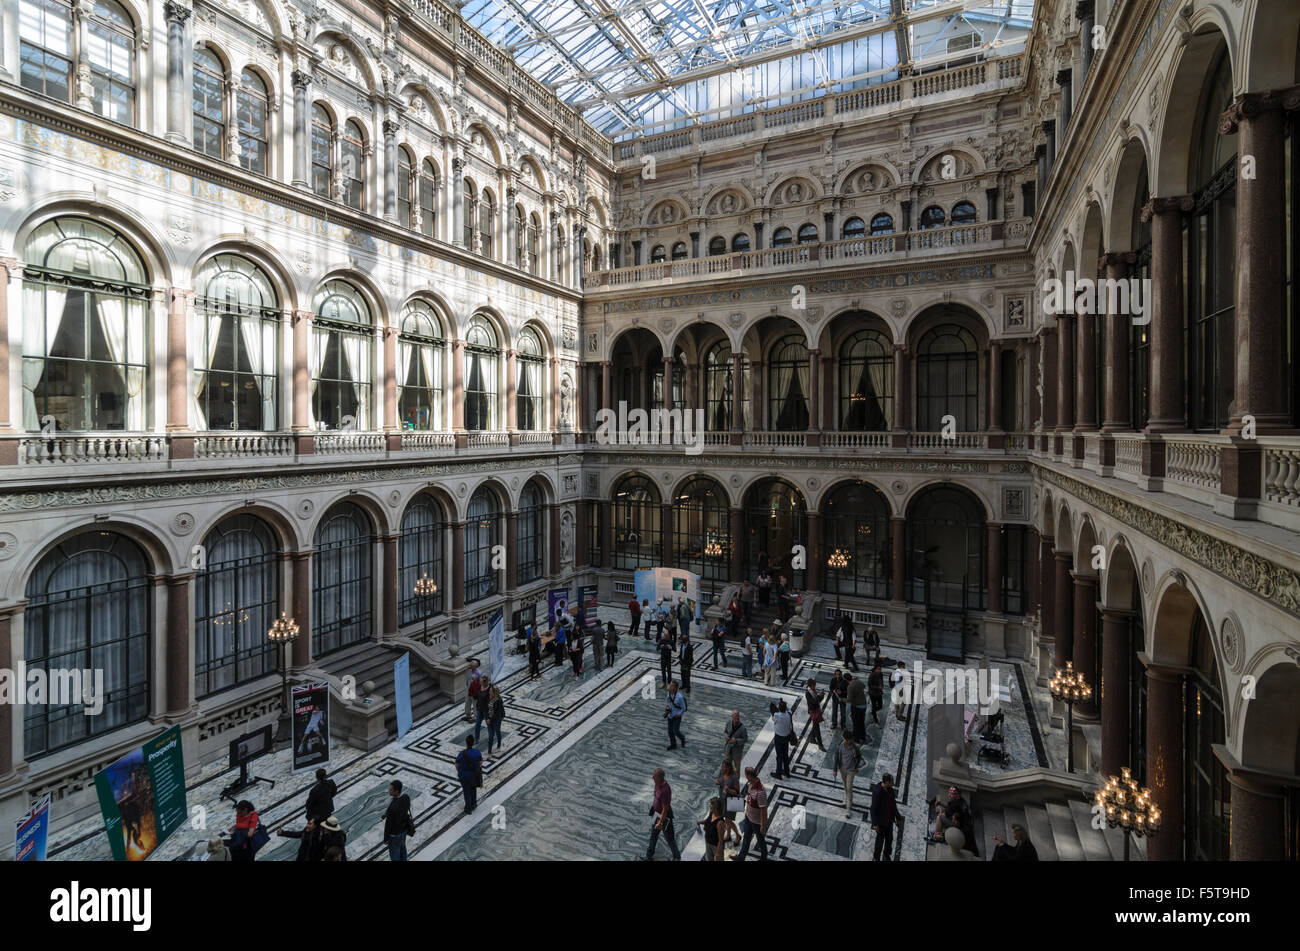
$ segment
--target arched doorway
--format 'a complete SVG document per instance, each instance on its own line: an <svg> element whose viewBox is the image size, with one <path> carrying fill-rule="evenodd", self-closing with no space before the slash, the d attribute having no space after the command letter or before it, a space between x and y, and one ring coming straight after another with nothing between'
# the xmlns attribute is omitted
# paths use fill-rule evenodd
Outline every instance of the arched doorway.
<svg viewBox="0 0 1300 951"><path fill-rule="evenodd" d="M857 481L842 484L834 488L821 504L822 556L824 561L837 551L846 556L847 566L841 569L827 568L824 573L823 590L841 595L883 599L892 598L892 525L889 503L876 487L867 482Z"/></svg>
<svg viewBox="0 0 1300 951"><path fill-rule="evenodd" d="M698 476L689 479L679 488L674 498L673 515L673 564L699 574L706 589L713 591L729 580L732 539L730 533L728 496L722 485L708 477Z"/></svg>
<svg viewBox="0 0 1300 951"><path fill-rule="evenodd" d="M987 540L984 505L966 489L945 485L927 488L916 496L909 507L907 523L907 600L951 610L983 610L986 602L985 571Z"/></svg>
<svg viewBox="0 0 1300 951"><path fill-rule="evenodd" d="M355 503L343 501L336 504L323 517L315 533L313 565L312 652L315 658L363 641L371 636L373 625L372 607L373 545L372 525L369 516Z"/></svg>
<svg viewBox="0 0 1300 951"><path fill-rule="evenodd" d="M659 490L649 478L639 473L629 473L616 482L611 492L614 541L612 565L615 570L632 570L658 565L661 559L661 508Z"/></svg>
<svg viewBox="0 0 1300 951"><path fill-rule="evenodd" d="M751 579L757 577L760 553L767 553L774 583L783 575L797 590L805 586L808 551L806 504L801 491L783 480L773 478L761 481L750 488L745 495L743 549L745 575ZM795 568L794 547L799 546L803 554L802 567Z"/></svg>
<svg viewBox="0 0 1300 951"><path fill-rule="evenodd" d="M280 550L275 534L263 520L245 512L222 520L204 537L205 565L194 577L195 696L202 697L248 682L275 671L277 652L265 635L279 612Z"/></svg>

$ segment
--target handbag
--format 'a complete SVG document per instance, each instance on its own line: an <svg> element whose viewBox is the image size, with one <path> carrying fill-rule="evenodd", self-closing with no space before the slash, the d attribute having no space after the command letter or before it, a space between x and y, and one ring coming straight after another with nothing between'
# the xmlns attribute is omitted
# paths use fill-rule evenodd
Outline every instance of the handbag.
<svg viewBox="0 0 1300 951"><path fill-rule="evenodd" d="M249 839L249 847L251 854L255 855L269 840L270 836L264 825L259 822L258 826Z"/></svg>
<svg viewBox="0 0 1300 951"><path fill-rule="evenodd" d="M745 808L745 801L743 797L739 796L727 796L724 803L724 809L726 812L737 813L742 812Z"/></svg>

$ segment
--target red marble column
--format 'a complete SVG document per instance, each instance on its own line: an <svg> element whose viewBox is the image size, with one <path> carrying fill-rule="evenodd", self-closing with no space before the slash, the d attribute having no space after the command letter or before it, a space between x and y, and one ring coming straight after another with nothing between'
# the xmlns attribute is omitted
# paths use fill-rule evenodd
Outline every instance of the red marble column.
<svg viewBox="0 0 1300 951"><path fill-rule="evenodd" d="M743 509L733 508L730 511L730 566L731 580L735 583L740 583L744 576L743 558L744 516Z"/></svg>
<svg viewBox="0 0 1300 951"><path fill-rule="evenodd" d="M1128 763L1129 748L1131 625L1131 612L1104 609L1102 617L1103 631L1103 666L1101 684L1104 688L1101 698L1102 764L1102 776L1118 776L1123 767L1137 765Z"/></svg>
<svg viewBox="0 0 1300 951"><path fill-rule="evenodd" d="M1185 376L1183 362L1183 309L1182 265L1183 251L1182 218L1195 207L1191 195L1173 198L1152 198L1142 210L1142 220L1151 222L1152 228L1150 359L1150 417L1145 431L1150 433L1184 431L1186 427L1183 406Z"/></svg>
<svg viewBox="0 0 1300 951"><path fill-rule="evenodd" d="M1000 615L1003 611L1003 545L1004 537L1002 525L990 522L987 526L987 541L988 555L986 569L986 577L988 613Z"/></svg>
<svg viewBox="0 0 1300 951"><path fill-rule="evenodd" d="M452 380L452 417L451 424L453 433L465 434L465 397L464 393L465 351L465 341L457 339L451 342ZM464 441L463 437L457 439L457 447L461 446Z"/></svg>
<svg viewBox="0 0 1300 951"><path fill-rule="evenodd" d="M910 394L908 390L908 378L907 373L908 363L906 351L904 345L896 344L893 349L894 361L893 418L893 430L898 431L905 431L907 427L907 409L910 404Z"/></svg>
<svg viewBox="0 0 1300 951"><path fill-rule="evenodd" d="M1075 322L1073 316L1062 314L1057 316L1058 325L1056 354L1057 358L1057 390L1056 405L1057 413L1055 430L1057 434L1070 433L1073 429L1075 418L1075 363L1074 359L1075 341Z"/></svg>
<svg viewBox="0 0 1300 951"><path fill-rule="evenodd" d="M906 589L906 519L896 517L891 519L892 555L892 600L896 602L907 602Z"/></svg>
<svg viewBox="0 0 1300 951"><path fill-rule="evenodd" d="M384 408L383 429L389 433L395 433L399 430L398 419L398 404L396 376L398 330L391 326L383 329L384 359L383 390ZM400 439L397 446L392 448L400 448Z"/></svg>
<svg viewBox="0 0 1300 951"><path fill-rule="evenodd" d="M560 362L558 358L552 356L548 361L548 367L550 375L548 395L546 402L546 415L540 422L540 429L555 431L559 430L561 413L560 400Z"/></svg>
<svg viewBox="0 0 1300 951"><path fill-rule="evenodd" d="M517 544L518 512L512 511L505 514L505 542L506 558L505 591L513 591L517 588L518 580L518 555Z"/></svg>
<svg viewBox="0 0 1300 951"><path fill-rule="evenodd" d="M743 371L743 351L737 351L732 354L732 394L730 426L732 431L738 433L742 432L744 428L743 413L743 404L744 400L743 385L744 376Z"/></svg>
<svg viewBox="0 0 1300 951"><path fill-rule="evenodd" d="M602 361L600 365L601 373L601 408L606 409L613 409L612 402L612 365L611 361Z"/></svg>
<svg viewBox="0 0 1300 951"><path fill-rule="evenodd" d="M1129 403L1130 386L1129 351L1129 331L1131 320L1127 315L1106 315L1105 356L1102 433L1132 430L1132 420ZM1108 280L1123 280L1127 278L1130 264L1134 263L1136 256L1133 252L1109 252L1100 259Z"/></svg>
<svg viewBox="0 0 1300 951"><path fill-rule="evenodd" d="M397 634L399 626L398 608L399 598L399 535L387 535L382 537L382 583L383 631L385 635Z"/></svg>
<svg viewBox="0 0 1300 951"><path fill-rule="evenodd" d="M1055 603L1054 650L1054 664L1056 668L1064 669L1067 661L1073 661L1073 586L1071 576L1072 555L1067 551L1056 551L1054 555L1055 563L1055 580L1054 587Z"/></svg>
<svg viewBox="0 0 1300 951"><path fill-rule="evenodd" d="M1147 678L1146 777L1153 801L1162 811L1162 832L1147 840L1147 861L1181 861L1184 856L1182 803L1184 791L1182 756L1183 738L1183 677L1180 671L1148 663L1146 672Z"/></svg>
<svg viewBox="0 0 1300 951"><path fill-rule="evenodd" d="M1040 359L1043 369L1041 403L1042 414L1041 421L1042 431L1045 435L1040 443L1040 451L1047 451L1050 444L1049 436L1055 429L1057 418L1057 388L1053 380L1053 369L1057 364L1057 330L1053 327L1044 327L1042 331L1042 342L1040 348Z"/></svg>
<svg viewBox="0 0 1300 951"><path fill-rule="evenodd" d="M310 382L309 349L312 313L305 311L295 311L292 316L292 347L293 359L292 382L292 430L296 434L297 452L311 451L313 441L310 432Z"/></svg>
<svg viewBox="0 0 1300 951"><path fill-rule="evenodd" d="M991 432L1002 432L1001 354L1001 344L996 340L990 342L989 361L989 416L987 429Z"/></svg>
<svg viewBox="0 0 1300 951"><path fill-rule="evenodd" d="M812 348L808 351L809 361L809 390L807 398L809 415L808 426L809 431L819 431L821 427L820 398L821 394L820 377L820 351Z"/></svg>
<svg viewBox="0 0 1300 951"><path fill-rule="evenodd" d="M1073 644L1072 659L1075 669L1093 689L1093 698L1076 706L1074 715L1094 720L1098 714L1097 696L1099 685L1096 658L1096 627L1098 580L1095 575L1082 575L1075 573L1073 577Z"/></svg>
<svg viewBox="0 0 1300 951"><path fill-rule="evenodd" d="M292 653L292 667L300 669L310 666L312 662L312 551L294 551L290 556L292 563L292 591L291 608L287 611L299 626L300 636L293 642Z"/></svg>
<svg viewBox="0 0 1300 951"><path fill-rule="evenodd" d="M168 433L189 431L187 397L189 372L187 350L187 302L192 293L178 288L173 288L170 293L170 303L167 321L167 418L166 429Z"/></svg>
<svg viewBox="0 0 1300 951"><path fill-rule="evenodd" d="M1096 344L1096 322L1099 318L1094 314L1082 314L1075 317L1076 328L1075 423L1073 428L1075 432L1092 432L1097 430L1097 413L1096 372L1098 356Z"/></svg>
<svg viewBox="0 0 1300 951"><path fill-rule="evenodd" d="M465 603L465 540L464 536L465 522L457 521L450 524L452 547L452 594L451 603L453 611L463 610Z"/></svg>
<svg viewBox="0 0 1300 951"><path fill-rule="evenodd" d="M807 568L805 575L805 589L811 591L821 591L821 573L823 558L821 540L821 518L819 513L809 512L806 517L807 534L806 545Z"/></svg>
<svg viewBox="0 0 1300 951"><path fill-rule="evenodd" d="M1227 777L1231 786L1231 804L1229 861L1282 861L1284 857L1283 843L1286 836L1284 799L1276 782L1254 774L1238 766L1227 770Z"/></svg>
<svg viewBox="0 0 1300 951"><path fill-rule="evenodd" d="M547 576L551 578L559 578L562 573L560 535L560 524L561 506L553 503L546 506L545 537L549 538L549 555L546 570Z"/></svg>
<svg viewBox="0 0 1300 951"><path fill-rule="evenodd" d="M589 535L590 529L588 513L589 513L588 500L583 499L576 505L575 526L575 566L581 570L589 567L590 558Z"/></svg>
<svg viewBox="0 0 1300 951"><path fill-rule="evenodd" d="M601 569L607 572L612 570L612 557L614 540L612 501L607 499L601 501L601 521L602 543Z"/></svg>
<svg viewBox="0 0 1300 951"><path fill-rule="evenodd" d="M6 781L13 773L16 760L13 738L13 712L16 705L9 703L0 703L0 782ZM0 667L12 669L12 638L11 630L12 616L21 609L16 604L0 609ZM4 289L0 286L0 296Z"/></svg>
<svg viewBox="0 0 1300 951"><path fill-rule="evenodd" d="M670 503L661 503L661 531L662 567L672 567L674 563L673 558L673 541L674 511Z"/></svg>
<svg viewBox="0 0 1300 951"><path fill-rule="evenodd" d="M513 435L518 431L517 411L517 390L516 386L517 372L517 350L509 349L505 353L506 401L505 429ZM511 445L517 445L517 439L512 438Z"/></svg>

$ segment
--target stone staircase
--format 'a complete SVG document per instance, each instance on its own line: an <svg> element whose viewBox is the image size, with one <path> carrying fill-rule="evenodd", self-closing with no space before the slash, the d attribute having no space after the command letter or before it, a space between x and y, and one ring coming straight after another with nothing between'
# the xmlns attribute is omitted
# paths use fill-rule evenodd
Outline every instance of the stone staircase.
<svg viewBox="0 0 1300 951"><path fill-rule="evenodd" d="M368 681L373 681L373 694L389 701L394 701L394 684L393 665L403 652L403 648L368 640L322 657L318 662L320 667L330 674L341 678L349 675L354 677L358 700L366 696L362 686ZM425 670L413 653L410 665L410 691L413 724L451 701L440 689L437 678ZM396 709L394 704L384 715L384 726L390 737L395 737L397 732Z"/></svg>
<svg viewBox="0 0 1300 951"><path fill-rule="evenodd" d="M1012 842L1011 825L1019 824L1025 827L1041 861L1123 861L1123 835L1120 830L1107 828L1101 832L1092 828L1092 803L1071 799L990 808L975 812L975 833L981 849L981 859L990 859L996 846L993 838L998 835L1006 842ZM1138 848L1130 846L1130 861L1141 860Z"/></svg>

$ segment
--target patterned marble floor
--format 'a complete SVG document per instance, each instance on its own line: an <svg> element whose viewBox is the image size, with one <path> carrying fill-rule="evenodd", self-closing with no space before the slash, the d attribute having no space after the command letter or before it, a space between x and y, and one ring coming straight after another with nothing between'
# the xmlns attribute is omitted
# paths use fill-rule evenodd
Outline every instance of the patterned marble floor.
<svg viewBox="0 0 1300 951"><path fill-rule="evenodd" d="M894 845L895 859L924 860L925 850L928 709L910 704L905 721L896 718L887 701L879 725L870 725L866 764L856 778L853 815L845 816L842 784L833 776L830 755L810 744L802 697L806 677L815 676L823 690L838 664L826 638L815 638L807 655L792 662L789 683L766 689L758 679L743 680L734 650L728 668L713 667L708 642L697 638L689 709L682 728L689 741L686 751L667 752L657 654L646 641L625 639L614 669L595 672L589 660L585 677L576 681L569 666L544 665L542 680L530 683L522 656L508 653L502 685L507 710L503 746L487 760L479 810L466 818L453 762L468 729L457 704L424 717L403 739L366 754L337 746L331 772L339 786L335 812L348 835L348 855L351 860L388 860L381 835L389 781L400 778L412 799L418 829L408 848L413 859L630 859L643 854L648 839L652 768L661 765L668 771L678 815L677 839L687 860L701 855L703 838L694 834L694 820L703 814L722 753L721 731L733 708L741 710L751 738L743 764L758 766L770 794L769 853L779 859L846 860L870 858L874 838L865 820L872 785L887 771L895 775L905 824ZM233 821L232 807L218 796L233 775L216 763L192 780L187 799L200 822L173 835L149 860L171 860L202 853L208 835ZM246 791L269 829L300 828L310 775L290 775L287 751L260 759L254 772L276 782ZM1003 701L1012 769L1045 761L1023 705L1023 681L1015 665L996 665L1000 675L1014 685L1011 702ZM53 829L51 859L110 859L109 847L99 819ZM789 780L770 781L774 747L768 704L780 695L793 705L799 738ZM258 860L293 860L298 842L274 838ZM886 665L923 660L923 652L886 647ZM602 604L601 617L627 628L627 609ZM828 752L840 739L827 720L822 729ZM656 858L669 858L662 841Z"/></svg>

